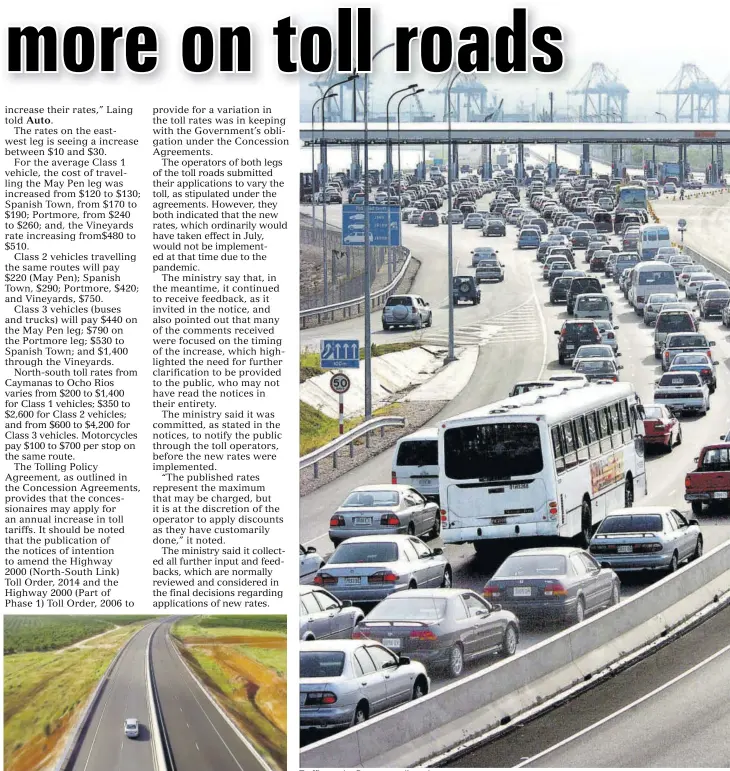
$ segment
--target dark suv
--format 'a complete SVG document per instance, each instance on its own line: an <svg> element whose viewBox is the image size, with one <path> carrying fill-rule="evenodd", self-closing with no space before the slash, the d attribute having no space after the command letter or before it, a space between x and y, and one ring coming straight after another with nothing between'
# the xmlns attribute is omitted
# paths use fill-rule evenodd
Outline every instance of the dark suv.
<svg viewBox="0 0 730 771"><path fill-rule="evenodd" d="M418 225L422 227L428 227L439 226L440 223L438 213L430 210L422 212L419 220Z"/></svg>
<svg viewBox="0 0 730 771"><path fill-rule="evenodd" d="M458 304L459 301L468 301L475 305L480 303L481 295L481 290L479 289L473 276L462 275L464 276L454 276L453 281L452 294L454 305Z"/></svg>
<svg viewBox="0 0 730 771"><path fill-rule="evenodd" d="M567 307L568 313L572 315L576 297L581 294L592 293L601 293L605 286L598 278L592 277L575 277L571 283L567 293Z"/></svg>
<svg viewBox="0 0 730 771"><path fill-rule="evenodd" d="M584 345L601 343L601 334L594 322L590 320L565 320L561 330L556 330L554 334L559 335L558 344L558 360L561 365L573 360L579 347Z"/></svg>

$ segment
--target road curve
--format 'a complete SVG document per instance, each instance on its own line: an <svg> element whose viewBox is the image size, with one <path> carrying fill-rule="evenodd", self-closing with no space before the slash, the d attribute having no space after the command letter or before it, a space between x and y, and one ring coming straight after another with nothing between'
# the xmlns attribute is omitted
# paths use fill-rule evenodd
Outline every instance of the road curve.
<svg viewBox="0 0 730 771"><path fill-rule="evenodd" d="M150 735L151 718L148 710L145 674L145 659L148 640L159 624L153 622L147 625L134 636L123 651L103 685L101 693L69 767L74 771L150 771L154 768ZM137 718L140 723L140 736L136 739L126 738L123 728L124 720L131 717Z"/></svg>
<svg viewBox="0 0 730 771"><path fill-rule="evenodd" d="M267 767L239 736L203 691L179 656L169 635L172 619L162 622L155 633L152 642L152 664L162 713L177 771L266 771ZM138 766L135 771L145 771L146 766Z"/></svg>

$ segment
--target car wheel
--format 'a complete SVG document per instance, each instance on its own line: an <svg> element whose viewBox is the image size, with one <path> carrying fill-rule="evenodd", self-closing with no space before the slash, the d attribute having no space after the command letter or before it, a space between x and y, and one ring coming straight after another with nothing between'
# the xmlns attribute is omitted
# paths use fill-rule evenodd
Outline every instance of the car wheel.
<svg viewBox="0 0 730 771"><path fill-rule="evenodd" d="M441 531L441 521L440 514L437 510L437 512L434 519L434 523L432 529L430 530L430 534L431 538L436 538L440 535Z"/></svg>
<svg viewBox="0 0 730 771"><path fill-rule="evenodd" d="M357 704L351 725L355 726L365 722L368 719L369 709L367 702L363 701Z"/></svg>
<svg viewBox="0 0 730 771"><path fill-rule="evenodd" d="M618 582L614 582L612 589L611 599L610 606L617 606L620 602L620 587Z"/></svg>
<svg viewBox="0 0 730 771"><path fill-rule="evenodd" d="M463 651L462 647L460 643L456 643L449 651L447 670L448 675L453 678L458 677L463 671L464 664Z"/></svg>
<svg viewBox="0 0 730 771"><path fill-rule="evenodd" d="M383 322L382 326L383 330L388 331L390 330L391 326Z"/></svg>
<svg viewBox="0 0 730 771"><path fill-rule="evenodd" d="M431 327L432 325L432 313L429 313L429 315L426 324L427 327Z"/></svg>
<svg viewBox="0 0 730 771"><path fill-rule="evenodd" d="M422 677L418 677L414 685L412 696L412 701L424 697L428 692L428 686L427 681Z"/></svg>
<svg viewBox="0 0 730 771"><path fill-rule="evenodd" d="M415 526L412 520L407 527L407 531L408 535L413 536L415 536Z"/></svg>
<svg viewBox="0 0 730 771"><path fill-rule="evenodd" d="M451 588L453 584L453 578L451 569L448 565L444 570L443 579L442 578L441 588Z"/></svg>
<svg viewBox="0 0 730 771"><path fill-rule="evenodd" d="M676 440L675 444L678 446L682 444L682 432L681 425L678 431Z"/></svg>
<svg viewBox="0 0 730 771"><path fill-rule="evenodd" d="M585 618L585 603L583 597L578 597L575 608L573 614L572 623L578 624L582 622Z"/></svg>
<svg viewBox="0 0 730 771"><path fill-rule="evenodd" d="M334 548L337 548L342 542L341 540L337 539L331 539L331 541L333 545Z"/></svg>
<svg viewBox="0 0 730 771"><path fill-rule="evenodd" d="M668 454L671 454L673 450L673 443L670 435L669 441L666 446L666 450Z"/></svg>
<svg viewBox="0 0 730 771"><path fill-rule="evenodd" d="M696 516L702 515L703 508L701 501L691 501L691 507L692 513Z"/></svg>
<svg viewBox="0 0 730 771"><path fill-rule="evenodd" d="M675 551L672 556L670 563L667 569L667 574L671 574L676 572L678 567L678 555L676 551Z"/></svg>
<svg viewBox="0 0 730 771"><path fill-rule="evenodd" d="M560 365L564 365L565 363L565 359L564 355L559 353L558 360L558 361Z"/></svg>
<svg viewBox="0 0 730 771"><path fill-rule="evenodd" d="M703 552L703 540L701 534L697 540L695 549L693 554L691 558L693 561L698 559L702 556Z"/></svg>
<svg viewBox="0 0 730 771"><path fill-rule="evenodd" d="M588 548L593 533L592 516L592 509L590 500L584 498L581 509L581 532L578 537L580 545L584 548Z"/></svg>
<svg viewBox="0 0 730 771"><path fill-rule="evenodd" d="M516 628L511 624L509 624L504 632L500 654L504 657L509 657L514 655L517 649L518 643L518 634Z"/></svg>
<svg viewBox="0 0 730 771"><path fill-rule="evenodd" d="M421 329L423 325L423 321L420 316L419 316L415 323L415 328L417 329Z"/></svg>

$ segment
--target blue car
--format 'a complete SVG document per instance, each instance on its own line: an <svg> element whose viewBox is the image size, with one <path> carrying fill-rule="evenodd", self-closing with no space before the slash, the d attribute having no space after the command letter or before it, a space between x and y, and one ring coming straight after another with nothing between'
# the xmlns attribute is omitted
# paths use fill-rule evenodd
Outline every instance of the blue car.
<svg viewBox="0 0 730 771"><path fill-rule="evenodd" d="M525 229L520 232L517 245L518 249L525 248L539 248L541 238L539 230L534 229Z"/></svg>
<svg viewBox="0 0 730 771"><path fill-rule="evenodd" d="M710 393L714 393L717 384L716 381L715 365L706 353L701 352L699 353L687 353L677 354L672 361L669 372L688 371L697 373L705 384L709 387Z"/></svg>

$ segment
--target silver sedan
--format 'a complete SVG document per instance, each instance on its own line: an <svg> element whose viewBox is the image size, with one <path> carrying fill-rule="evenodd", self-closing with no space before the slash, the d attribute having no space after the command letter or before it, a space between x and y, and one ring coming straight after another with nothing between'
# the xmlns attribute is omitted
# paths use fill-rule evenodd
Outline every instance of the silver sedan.
<svg viewBox="0 0 730 771"><path fill-rule="evenodd" d="M440 531L440 512L437 504L426 500L418 491L407 485L391 485L362 486L351 492L330 519L329 538L335 546L352 537L363 535L400 533L421 536L430 534L436 536Z"/></svg>
<svg viewBox="0 0 730 771"><path fill-rule="evenodd" d="M393 653L378 643L359 640L343 640L334 642L301 642L300 647L300 728L318 730L349 727L363 722L373 716L423 696L429 692L430 681L423 665Z"/></svg>
<svg viewBox="0 0 730 771"><path fill-rule="evenodd" d="M363 610L354 607L350 601L341 601L323 589L311 586L300 586L300 639L304 640L325 639L350 639L355 627L364 618Z"/></svg>
<svg viewBox="0 0 730 771"><path fill-rule="evenodd" d="M418 538L406 535L388 536L368 536L352 538L337 547L327 563L317 573L314 580L315 585L325 588L336 597L363 603L378 602L394 592L422 587L452 587L452 570L441 548L432 549Z"/></svg>
<svg viewBox="0 0 730 771"><path fill-rule="evenodd" d="M703 552L703 537L697 520L688 520L678 511L669 507L637 507L614 511L603 519L591 541L589 551L602 564L618 571L652 569L664 570L673 573L682 562L699 558Z"/></svg>

